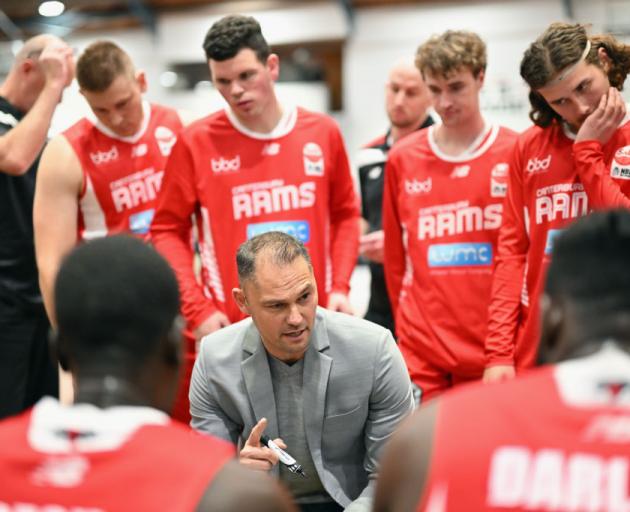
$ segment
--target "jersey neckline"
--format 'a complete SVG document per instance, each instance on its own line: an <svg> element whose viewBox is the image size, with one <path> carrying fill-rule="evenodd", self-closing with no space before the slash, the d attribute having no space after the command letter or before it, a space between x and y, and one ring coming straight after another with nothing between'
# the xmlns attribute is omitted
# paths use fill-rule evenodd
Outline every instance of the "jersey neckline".
<svg viewBox="0 0 630 512"><path fill-rule="evenodd" d="M496 140L499 130L499 125L485 123L484 128L476 139L459 155L455 156L444 153L439 147L435 139L436 129L443 125L441 123L429 126L427 136L430 148L437 157L446 162L460 163L469 161L479 157L489 149Z"/></svg>
<svg viewBox="0 0 630 512"><path fill-rule="evenodd" d="M257 132L246 127L240 122L232 110L228 106L225 110L228 119L235 129L245 135L254 139L265 140L276 139L285 136L293 130L297 121L297 106L289 106L285 107L281 105L283 112L282 116L277 124L272 131L267 133Z"/></svg>
<svg viewBox="0 0 630 512"><path fill-rule="evenodd" d="M139 130L134 135L128 136L120 136L107 127L100 121L95 121L95 127L105 135L113 139L132 144L137 142L145 133L148 127L150 121L152 108L148 101L144 100L142 101L143 116L142 123Z"/></svg>

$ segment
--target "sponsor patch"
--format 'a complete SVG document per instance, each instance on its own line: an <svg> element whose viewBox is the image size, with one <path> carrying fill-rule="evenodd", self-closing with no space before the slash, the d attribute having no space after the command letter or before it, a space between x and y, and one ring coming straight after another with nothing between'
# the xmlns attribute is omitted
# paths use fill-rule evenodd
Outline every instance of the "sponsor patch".
<svg viewBox="0 0 630 512"><path fill-rule="evenodd" d="M142 235L148 233L154 215L155 209L151 209L149 210L143 211L129 216L129 228L131 232L137 235Z"/></svg>
<svg viewBox="0 0 630 512"><path fill-rule="evenodd" d="M493 259L493 251L491 243L454 243L450 244L437 244L429 246L427 257L429 267L449 267L472 266L488 266L492 265Z"/></svg>
<svg viewBox="0 0 630 512"><path fill-rule="evenodd" d="M617 150L612 161L610 173L613 178L623 179L630 180L630 145L621 148Z"/></svg>
<svg viewBox="0 0 630 512"><path fill-rule="evenodd" d="M159 147L160 151L163 156L169 156L172 148L176 142L177 138L174 132L168 128L164 126L157 126L154 134Z"/></svg>
<svg viewBox="0 0 630 512"><path fill-rule="evenodd" d="M309 142L303 147L303 157L305 174L308 176L323 176L325 170L323 153L321 148L317 143Z"/></svg>
<svg viewBox="0 0 630 512"><path fill-rule="evenodd" d="M261 234L272 231L280 231L293 236L304 243L308 243L310 240L310 227L307 221L298 220L294 221L285 221L269 222L250 224L247 227L247 237L248 239Z"/></svg>

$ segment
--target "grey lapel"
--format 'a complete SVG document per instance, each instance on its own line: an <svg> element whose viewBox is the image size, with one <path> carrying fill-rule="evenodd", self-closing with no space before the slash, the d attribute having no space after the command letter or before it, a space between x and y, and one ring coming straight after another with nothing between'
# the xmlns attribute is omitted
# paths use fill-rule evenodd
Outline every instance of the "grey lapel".
<svg viewBox="0 0 630 512"><path fill-rule="evenodd" d="M260 339L260 336L252 321L244 336L242 344L244 353L241 366L249 400L255 415L254 423L266 416L268 423L265 433L272 439L278 438L278 428L277 415L269 366L266 351ZM244 432L243 436L248 436L250 432Z"/></svg>
<svg viewBox="0 0 630 512"><path fill-rule="evenodd" d="M332 364L332 358L325 354L330 346L326 324L325 312L318 308L314 327L308 350L305 355L303 381L303 403L305 430L306 437L313 461L322 480L324 479L324 467L322 459L321 448L327 386Z"/></svg>

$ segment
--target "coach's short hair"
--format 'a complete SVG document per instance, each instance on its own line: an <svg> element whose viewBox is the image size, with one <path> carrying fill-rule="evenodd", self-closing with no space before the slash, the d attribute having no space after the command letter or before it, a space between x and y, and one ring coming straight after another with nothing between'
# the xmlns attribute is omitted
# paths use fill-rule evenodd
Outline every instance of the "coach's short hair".
<svg viewBox="0 0 630 512"><path fill-rule="evenodd" d="M260 25L253 17L238 15L231 15L223 18L213 24L205 36L203 46L207 60L223 61L233 58L241 49L248 48L254 51L259 61L265 64L271 52L270 48L262 33Z"/></svg>
<svg viewBox="0 0 630 512"><path fill-rule="evenodd" d="M256 261L257 255L264 251L266 256L270 257L272 262L277 265L285 265L290 263L299 257L303 257L312 270L312 265L310 256L303 243L293 236L279 231L271 231L254 237L241 244L237 252L236 258L239 282L242 284L246 280L254 278L256 267Z"/></svg>
<svg viewBox="0 0 630 512"><path fill-rule="evenodd" d="M152 248L139 240L127 235L118 235L95 240L84 244L72 251L62 264L55 283L55 307L60 348L72 368L74 363L81 368L97 365L116 365L127 369L140 367L147 357L155 353L161 339L169 333L179 313L179 296L177 280L168 263Z"/></svg>

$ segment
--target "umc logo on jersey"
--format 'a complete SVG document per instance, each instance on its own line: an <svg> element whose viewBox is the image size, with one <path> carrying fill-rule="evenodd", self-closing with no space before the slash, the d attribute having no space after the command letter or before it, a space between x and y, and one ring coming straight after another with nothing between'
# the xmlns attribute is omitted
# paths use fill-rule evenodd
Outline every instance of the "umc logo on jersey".
<svg viewBox="0 0 630 512"><path fill-rule="evenodd" d="M89 154L92 161L94 165L100 165L116 161L120 155L116 146L112 146L110 150L106 151L97 151Z"/></svg>
<svg viewBox="0 0 630 512"><path fill-rule="evenodd" d="M490 186L490 191L491 197L504 197L507 195L509 163L497 163L491 171Z"/></svg>
<svg viewBox="0 0 630 512"><path fill-rule="evenodd" d="M429 246L427 257L429 267L449 267L472 266L487 266L492 265L493 257L492 245L489 243L453 243L449 244L436 244Z"/></svg>
<svg viewBox="0 0 630 512"><path fill-rule="evenodd" d="M238 155L232 159L226 159L221 156L218 160L214 159L211 159L211 164L213 173L218 174L239 172L241 165L240 156Z"/></svg>
<svg viewBox="0 0 630 512"><path fill-rule="evenodd" d="M550 154L543 158L539 158L541 159L535 157L528 160L526 168L526 171L531 174L545 172L549 169L552 158Z"/></svg>
<svg viewBox="0 0 630 512"><path fill-rule="evenodd" d="M169 156L172 148L176 142L177 138L173 131L168 128L164 126L158 126L155 131L154 135L161 153L165 157Z"/></svg>
<svg viewBox="0 0 630 512"><path fill-rule="evenodd" d="M611 166L610 174L614 178L622 179L626 180L630 180L630 146L624 146L616 151Z"/></svg>
<svg viewBox="0 0 630 512"><path fill-rule="evenodd" d="M309 142L303 147L303 158L305 174L308 176L323 176L325 169L323 153L322 149L317 143Z"/></svg>
<svg viewBox="0 0 630 512"><path fill-rule="evenodd" d="M294 221L281 221L249 224L247 227L247 238L249 239L255 236L272 231L280 231L295 237L303 243L308 243L310 240L310 226L307 220L296 220Z"/></svg>

